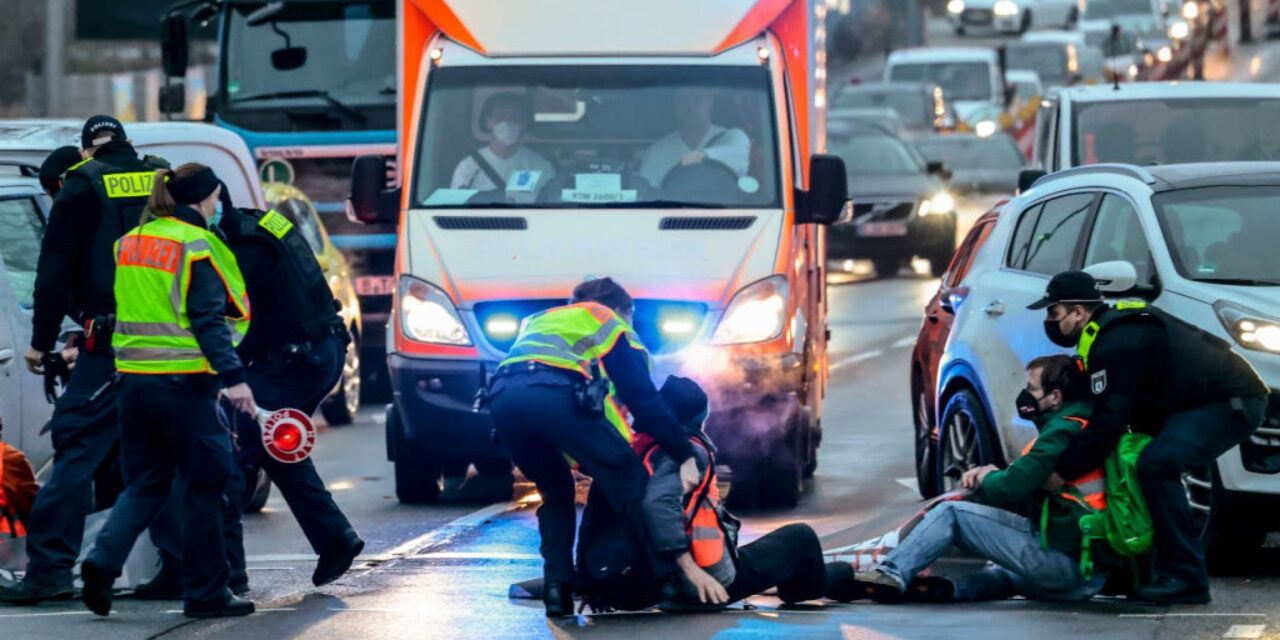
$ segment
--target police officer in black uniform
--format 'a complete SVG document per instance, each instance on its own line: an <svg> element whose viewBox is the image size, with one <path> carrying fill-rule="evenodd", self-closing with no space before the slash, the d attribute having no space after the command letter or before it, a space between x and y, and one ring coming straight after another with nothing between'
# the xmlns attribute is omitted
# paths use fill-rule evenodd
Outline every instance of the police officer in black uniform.
<svg viewBox="0 0 1280 640"><path fill-rule="evenodd" d="M260 407L269 411L292 407L310 415L336 386L351 338L339 313L340 303L335 300L312 250L297 228L297 222L278 212L234 208L224 186L221 218L216 226L239 262L253 309L253 323L237 351L247 365L246 378ZM237 469L228 486L227 501L230 507L224 529L231 572L229 586L238 596L248 590L241 518L248 496L245 484L257 478L258 468L263 468L283 496L319 559L311 580L317 587L333 581L347 571L365 544L336 504L310 459L286 464L265 455L256 418L237 412L233 418L237 431ZM151 531L165 561L161 573L151 582L138 586L137 595L143 599L173 599L181 596L181 578L176 557L181 551L170 513Z"/></svg>
<svg viewBox="0 0 1280 640"><path fill-rule="evenodd" d="M1156 436L1139 457L1138 471L1155 530L1153 578L1136 592L1141 599L1162 604L1203 604L1211 600L1205 560L1181 477L1184 472L1206 468L1228 450L1246 440L1263 421L1268 389L1250 364L1233 351L1227 342L1141 301L1120 301L1113 308L1105 303L1094 277L1080 270L1058 273L1049 283L1044 298L1029 306L1030 310L1047 309L1046 336L1061 347L1076 347L1086 366L1096 405L1088 429L1075 438L1058 463L1058 473L1070 481L1102 466L1127 428Z"/></svg>
<svg viewBox="0 0 1280 640"><path fill-rule="evenodd" d="M35 281L32 342L25 358L31 373L42 375L57 342L64 318L70 315L85 328L85 337L66 391L57 401L49 429L56 454L52 474L37 496L28 525L27 549L29 557L26 579L14 588L0 589L0 602L26 604L74 596L71 571L80 549L85 518L89 512L93 476L118 443L114 357L110 346L114 307L114 242L137 224L149 196L154 171L167 165L158 158L140 158L128 141L122 124L108 115L90 117L82 129L81 144L86 160L67 171L49 216L42 243Z"/></svg>

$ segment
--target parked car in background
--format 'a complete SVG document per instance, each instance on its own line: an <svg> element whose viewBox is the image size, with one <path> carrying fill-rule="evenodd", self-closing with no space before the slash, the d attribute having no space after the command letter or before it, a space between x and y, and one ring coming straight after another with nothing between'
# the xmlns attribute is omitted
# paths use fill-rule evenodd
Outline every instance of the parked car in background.
<svg viewBox="0 0 1280 640"><path fill-rule="evenodd" d="M986 137L969 134L949 134L918 139L913 142L914 146L927 163L941 163L950 173L949 192L958 199L974 200L982 198L999 199L1015 194L1019 172L1026 166L1027 158L1022 154L1013 138L1006 134L997 134ZM981 209L986 210L993 202L983 202Z"/></svg>
<svg viewBox="0 0 1280 640"><path fill-rule="evenodd" d="M326 421L333 425L345 425L354 421L360 405L361 373L359 339L364 335L359 299L356 293L352 274L345 257L332 243L319 215L309 197L295 186L283 183L264 183L263 188L268 206L289 218L299 230L316 256L335 298L343 305L340 314L354 341L347 349L341 378L333 391L320 407Z"/></svg>
<svg viewBox="0 0 1280 640"><path fill-rule="evenodd" d="M948 18L956 34L963 35L971 28L992 29L1004 33L1024 33L1031 29L1056 28L1069 29L1074 27L1079 17L1080 5L1077 0L951 0L946 5Z"/></svg>
<svg viewBox="0 0 1280 640"><path fill-rule="evenodd" d="M829 140L838 140L845 139L869 127L880 130L888 135L905 138L909 135L897 112L889 108L853 108L835 110L828 113L827 132Z"/></svg>
<svg viewBox="0 0 1280 640"><path fill-rule="evenodd" d="M892 277L914 257L928 259L935 275L940 275L947 265L955 248L956 219L954 200L946 190L943 166L928 165L909 145L879 129L868 127L832 143L830 152L844 158L849 179L849 188L853 201L853 221L836 225L828 231L828 259L833 260L870 259L879 277Z"/></svg>
<svg viewBox="0 0 1280 640"><path fill-rule="evenodd" d="M891 53L886 61L885 82L905 82L928 83L940 86L961 121L973 126L979 114L993 109L1000 113L1007 106L1009 97L1004 80L1004 71L997 51L983 47L933 47L904 49Z"/></svg>
<svg viewBox="0 0 1280 640"><path fill-rule="evenodd" d="M828 120L848 109L889 108L896 113L906 131L914 135L943 131L955 126L956 119L941 87L927 83L884 83L845 86L829 104Z"/></svg>
<svg viewBox="0 0 1280 640"><path fill-rule="evenodd" d="M1141 298L1175 317L1221 339L1251 363L1271 389L1271 401L1262 426L1246 443L1224 454L1208 474L1193 473L1187 483L1193 507L1206 516L1211 559L1222 564L1248 560L1259 548L1267 532L1280 521L1280 344L1280 231L1274 203L1280 199L1280 163L1210 163L1143 167L1112 164L1064 170L1046 177L1006 205L987 242L975 257L964 282L964 301L951 300L956 318L937 370L938 444L935 450L936 487L950 487L966 468L1011 460L1036 433L1035 426L1015 415L1012 401L1023 385L1020 372L1033 357L1062 351L1043 335L1044 312L1025 308L1041 296L1051 275L1069 269L1085 269L1097 276L1108 299Z"/></svg>
<svg viewBox="0 0 1280 640"><path fill-rule="evenodd" d="M935 390L937 386L938 365L950 334L956 308L962 303L968 292L964 284L975 257L992 232L1001 210L999 204L978 219L960 244L946 272L941 278L938 289L925 306L924 320L914 347L911 360L910 383L912 397L915 441L915 461L918 487L922 497L928 499L939 495L941 488L937 458L937 449L939 445ZM944 469L945 474L953 473L952 469Z"/></svg>

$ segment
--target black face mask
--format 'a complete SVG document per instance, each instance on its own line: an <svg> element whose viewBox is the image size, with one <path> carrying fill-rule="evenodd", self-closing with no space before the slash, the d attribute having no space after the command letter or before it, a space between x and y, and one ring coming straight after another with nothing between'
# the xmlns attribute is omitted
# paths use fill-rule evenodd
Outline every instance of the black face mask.
<svg viewBox="0 0 1280 640"><path fill-rule="evenodd" d="M1017 413L1023 418L1030 421L1035 421L1042 416L1043 412L1040 407L1039 402L1031 392L1024 388L1019 394L1015 400Z"/></svg>
<svg viewBox="0 0 1280 640"><path fill-rule="evenodd" d="M1052 320L1044 320L1044 326L1045 334L1050 341L1054 344L1061 347L1067 348L1076 347L1078 338L1065 334L1062 330L1058 321Z"/></svg>

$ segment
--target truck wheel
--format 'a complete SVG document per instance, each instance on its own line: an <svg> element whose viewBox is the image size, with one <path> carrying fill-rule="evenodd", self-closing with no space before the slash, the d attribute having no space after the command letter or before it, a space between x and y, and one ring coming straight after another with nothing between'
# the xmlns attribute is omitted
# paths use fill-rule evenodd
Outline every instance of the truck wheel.
<svg viewBox="0 0 1280 640"><path fill-rule="evenodd" d="M806 479L811 478L815 475L818 464L818 452L822 435L821 424L820 420L817 424L810 428L807 439L805 439L807 456L803 470L803 477Z"/></svg>
<svg viewBox="0 0 1280 640"><path fill-rule="evenodd" d="M270 479L263 468L258 468L256 475L251 482L246 478L246 494L244 513L260 513L265 506L270 496L272 484Z"/></svg>
<svg viewBox="0 0 1280 640"><path fill-rule="evenodd" d="M321 408L323 416L330 425L337 426L351 424L355 419L360 406L361 378L359 350L358 344L354 342L348 346L344 360L341 376L337 390L326 399Z"/></svg>
<svg viewBox="0 0 1280 640"><path fill-rule="evenodd" d="M875 273L878 278L886 279L896 276L902 265L902 261L897 259L885 259L876 259L872 260Z"/></svg>
<svg viewBox="0 0 1280 640"><path fill-rule="evenodd" d="M915 453L916 471L918 488L922 498L930 499L939 495L939 487L937 479L938 464L937 459L937 451L938 441L933 419L929 414L926 393L921 374L914 372L912 378Z"/></svg>
<svg viewBox="0 0 1280 640"><path fill-rule="evenodd" d="M758 462L760 501L765 506L792 508L798 504L804 481L804 467L802 419L798 417L793 419L785 437L778 444L777 451L765 459Z"/></svg>
<svg viewBox="0 0 1280 640"><path fill-rule="evenodd" d="M387 412L386 426L389 440L393 447L393 458L396 494L399 501L404 504L434 504L440 500L440 468L430 457L423 447L410 442L405 438L400 423L399 412L392 405Z"/></svg>
<svg viewBox="0 0 1280 640"><path fill-rule="evenodd" d="M979 399L970 389L961 389L948 396L939 426L936 475L938 494L959 487L960 478L966 470L983 465L995 463L997 459L992 427Z"/></svg>

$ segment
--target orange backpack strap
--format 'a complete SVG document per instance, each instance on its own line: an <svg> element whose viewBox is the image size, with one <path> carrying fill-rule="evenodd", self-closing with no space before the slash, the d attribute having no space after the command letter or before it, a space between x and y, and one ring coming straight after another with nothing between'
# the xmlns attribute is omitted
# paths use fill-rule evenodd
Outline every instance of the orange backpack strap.
<svg viewBox="0 0 1280 640"><path fill-rule="evenodd" d="M1080 417L1074 416L1064 416L1063 418L1070 421L1075 422L1079 424L1082 431L1088 428L1089 422L1085 419Z"/></svg>

